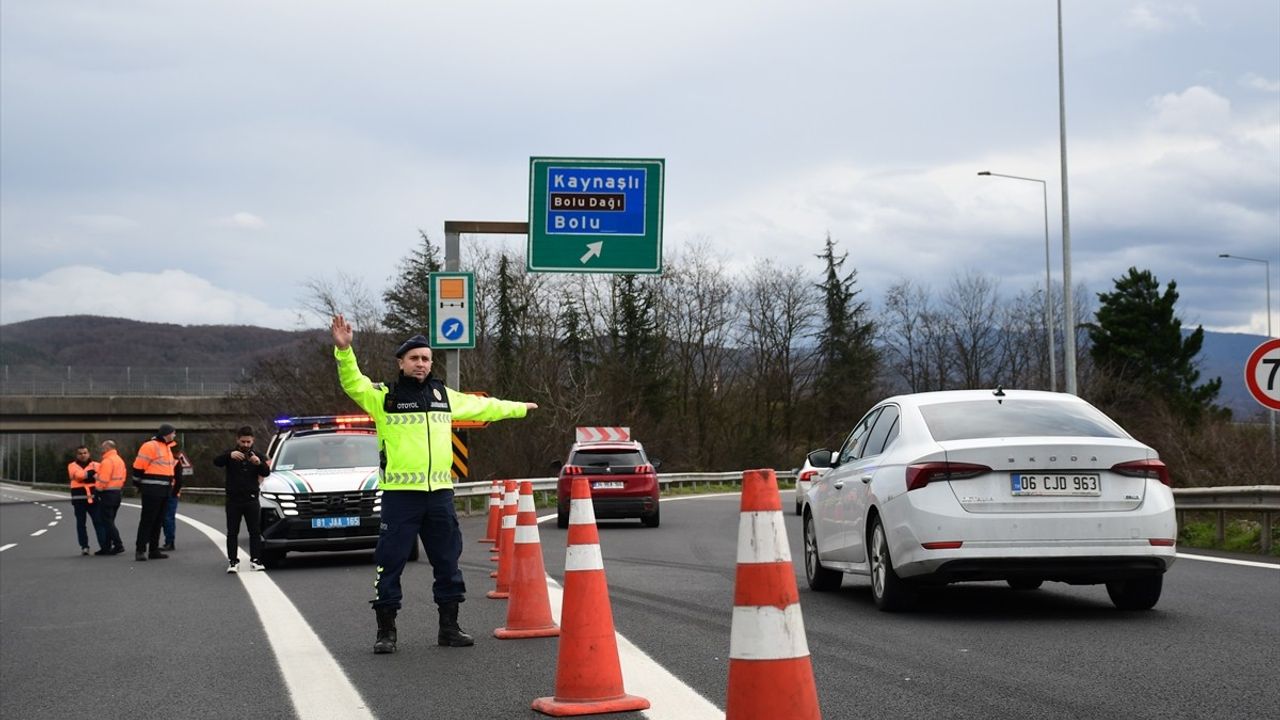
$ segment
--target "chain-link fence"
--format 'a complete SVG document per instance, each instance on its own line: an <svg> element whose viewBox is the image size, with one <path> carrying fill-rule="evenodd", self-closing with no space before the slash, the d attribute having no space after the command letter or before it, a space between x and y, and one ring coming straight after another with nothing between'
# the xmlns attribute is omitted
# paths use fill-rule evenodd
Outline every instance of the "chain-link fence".
<svg viewBox="0 0 1280 720"><path fill-rule="evenodd" d="M0 369L0 395L150 395L215 396L232 394L250 381L247 368L216 367L93 366L2 365Z"/></svg>

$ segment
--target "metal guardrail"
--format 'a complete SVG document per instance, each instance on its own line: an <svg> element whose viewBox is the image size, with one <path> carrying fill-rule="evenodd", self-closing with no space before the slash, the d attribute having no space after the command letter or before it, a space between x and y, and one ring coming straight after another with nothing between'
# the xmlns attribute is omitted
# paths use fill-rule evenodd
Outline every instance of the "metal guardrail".
<svg viewBox="0 0 1280 720"><path fill-rule="evenodd" d="M1256 512L1261 514L1261 551L1264 555L1270 552L1272 541L1272 514L1280 511L1280 486L1256 486L1244 486L1174 489L1178 526L1182 527L1184 512L1214 512L1216 520L1216 541L1221 546L1225 538L1226 512Z"/></svg>

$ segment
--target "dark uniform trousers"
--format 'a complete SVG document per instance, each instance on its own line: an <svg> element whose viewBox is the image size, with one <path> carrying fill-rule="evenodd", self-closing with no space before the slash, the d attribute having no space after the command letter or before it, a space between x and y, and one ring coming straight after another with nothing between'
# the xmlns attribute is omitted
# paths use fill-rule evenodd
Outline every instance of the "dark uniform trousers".
<svg viewBox="0 0 1280 720"><path fill-rule="evenodd" d="M157 490L144 485L141 491L141 510L136 540L136 552L148 552L155 553L160 551L160 535L169 495L168 487Z"/></svg>
<svg viewBox="0 0 1280 720"><path fill-rule="evenodd" d="M123 550L124 546L116 524L116 518L122 502L122 492L118 490L103 490L95 493L95 503L98 507L99 518L101 522L98 526L98 540L102 548L109 550Z"/></svg>
<svg viewBox="0 0 1280 720"><path fill-rule="evenodd" d="M401 608L401 575L414 543L421 539L434 574L433 599L438 604L463 601L465 596L465 585L458 563L462 550L462 537L454 506L454 494L452 488L429 492L408 490L387 490L382 495L381 526L375 553L377 570L375 599L371 603L376 608Z"/></svg>
<svg viewBox="0 0 1280 720"><path fill-rule="evenodd" d="M95 536L101 541L101 519L97 502L90 503L87 492L82 488L74 488L72 492L72 502L74 513L78 543L81 548L88 548L90 544L86 521L91 522ZM105 549L106 546L100 545L100 549ZM95 494L94 501L98 500Z"/></svg>

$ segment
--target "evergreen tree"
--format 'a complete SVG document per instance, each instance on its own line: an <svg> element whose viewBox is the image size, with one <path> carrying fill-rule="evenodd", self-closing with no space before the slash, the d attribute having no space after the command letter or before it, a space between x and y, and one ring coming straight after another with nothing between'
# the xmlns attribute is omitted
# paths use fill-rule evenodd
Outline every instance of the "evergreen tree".
<svg viewBox="0 0 1280 720"><path fill-rule="evenodd" d="M421 244L401 260L396 273L389 279L390 287L382 293L387 310L382 323L394 336L402 338L415 334L425 333L430 325L430 274L442 270L438 249L432 244L427 234L419 228Z"/></svg>
<svg viewBox="0 0 1280 720"><path fill-rule="evenodd" d="M509 256L504 252L499 259L498 277L497 281L498 289L496 315L496 333L494 352L497 377L497 391L503 396L516 385L515 379L516 370L519 365L517 357L518 333L524 308L517 300L516 280L513 276Z"/></svg>
<svg viewBox="0 0 1280 720"><path fill-rule="evenodd" d="M560 356L564 360L566 372L561 381L563 388L572 388L582 384L585 378L586 362L586 350L583 338L584 330L584 319L576 301L572 296L567 296L561 306L561 311L557 323L560 333L558 348Z"/></svg>
<svg viewBox="0 0 1280 720"><path fill-rule="evenodd" d="M879 371L880 359L873 344L874 330L867 303L857 299L862 290L855 289L857 272L855 268L842 275L847 253L836 255L835 244L828 233L823 252L816 257L825 262L825 280L817 286L824 300L823 323L817 334L817 352L818 368L814 386L818 417L828 432L843 432L876 400L873 396Z"/></svg>
<svg viewBox="0 0 1280 720"><path fill-rule="evenodd" d="M1163 398L1178 415L1193 424L1206 412L1221 412L1213 403L1221 387L1221 379L1217 378L1197 387L1200 375L1194 364L1203 342L1203 328L1199 326L1184 336L1180 320L1176 316L1174 307L1179 296L1175 281L1169 282L1164 293L1160 293L1158 280L1151 272L1131 267L1127 275L1115 280L1115 292L1098 294L1100 306L1096 314L1096 323L1086 324L1091 344L1091 357L1097 367L1121 382L1133 385L1150 396Z"/></svg>
<svg viewBox="0 0 1280 720"><path fill-rule="evenodd" d="M616 359L615 370L619 373L616 377L615 388L626 406L643 409L650 418L656 420L662 417L664 405L662 394L662 347L657 325L657 300L655 290L649 283L638 280L635 275L618 275L614 281L615 303L613 321L610 328L613 351Z"/></svg>

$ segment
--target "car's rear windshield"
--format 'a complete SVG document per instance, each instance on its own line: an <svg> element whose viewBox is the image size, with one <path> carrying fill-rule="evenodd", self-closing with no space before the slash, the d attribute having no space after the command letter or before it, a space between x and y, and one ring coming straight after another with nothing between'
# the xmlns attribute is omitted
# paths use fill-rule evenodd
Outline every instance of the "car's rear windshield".
<svg viewBox="0 0 1280 720"><path fill-rule="evenodd" d="M283 443L273 463L273 469L330 469L360 467L374 467L379 465L379 454L377 436L371 433L332 433L290 438Z"/></svg>
<svg viewBox="0 0 1280 720"><path fill-rule="evenodd" d="M1040 436L1063 437L1121 438L1128 437L1121 428L1099 411L1089 405L1044 400L1007 398L1000 402L994 398L988 400L962 401L921 406L920 411L933 438L940 441L995 437L1027 437Z"/></svg>
<svg viewBox="0 0 1280 720"><path fill-rule="evenodd" d="M629 466L638 466L646 463L640 451L636 450L612 449L592 449L590 450L578 450L572 454L569 464L589 468Z"/></svg>

